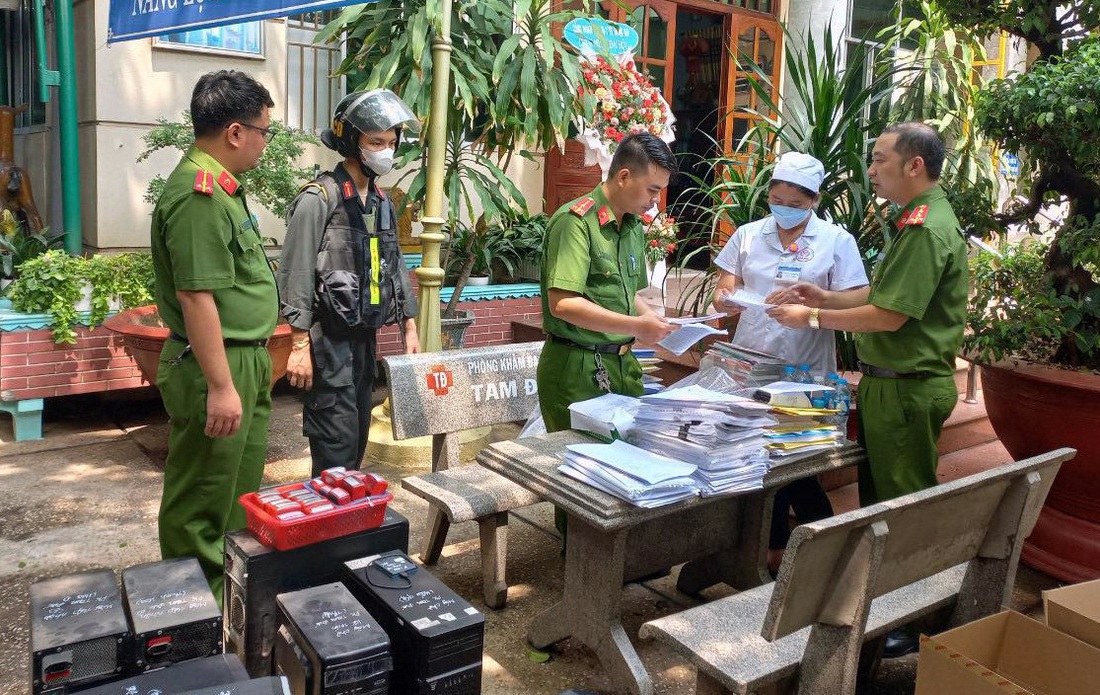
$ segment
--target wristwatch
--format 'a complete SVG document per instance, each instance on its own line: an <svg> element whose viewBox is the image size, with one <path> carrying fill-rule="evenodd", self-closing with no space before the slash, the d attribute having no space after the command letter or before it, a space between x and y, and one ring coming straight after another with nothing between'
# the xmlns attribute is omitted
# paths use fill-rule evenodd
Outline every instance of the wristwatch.
<svg viewBox="0 0 1100 695"><path fill-rule="evenodd" d="M809 327L813 329L820 329L820 308L811 308L809 313L808 320Z"/></svg>

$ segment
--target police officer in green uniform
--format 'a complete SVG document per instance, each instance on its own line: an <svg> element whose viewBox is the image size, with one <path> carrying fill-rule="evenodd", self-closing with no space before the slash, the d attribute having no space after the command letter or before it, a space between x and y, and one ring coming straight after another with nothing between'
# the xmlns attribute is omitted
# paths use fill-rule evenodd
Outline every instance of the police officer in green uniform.
<svg viewBox="0 0 1100 695"><path fill-rule="evenodd" d="M678 166L666 143L646 132L625 137L615 151L607 178L589 194L563 206L551 218L544 242L541 270L543 328L548 336L536 371L541 411L548 432L570 428L569 405L609 392L639 397L642 393L641 367L629 349L635 339L654 344L676 328L651 309L636 293L647 286L643 252L643 232L640 216L656 204Z"/></svg>
<svg viewBox="0 0 1100 695"><path fill-rule="evenodd" d="M842 295L805 284L794 285L780 301L802 302L775 307L768 313L790 328L824 328L856 332L861 377L856 401L860 440L867 452L867 462L859 470L860 502L866 506L936 485L937 439L959 396L954 381L955 358L961 345L965 321L968 287L966 245L959 223L938 181L944 158L944 143L936 131L923 123L906 123L889 127L876 141L869 174L877 195L896 203L900 207L895 229L876 268L865 300L844 300ZM889 634L883 656L899 656L917 649L916 636L900 629Z"/></svg>
<svg viewBox="0 0 1100 695"><path fill-rule="evenodd" d="M769 312L787 327L816 327L857 332L857 352L862 373L857 400L861 442L868 451L868 463L860 476L860 501L866 505L936 485L937 439L958 398L953 376L965 324L968 278L965 241L958 221L938 181L944 157L944 142L933 128L920 123L905 123L888 128L877 140L869 173L877 194L899 205L896 229L877 266L865 300L842 302L837 295L803 283L792 287L788 298L810 306L784 305Z"/></svg>
<svg viewBox="0 0 1100 695"><path fill-rule="evenodd" d="M170 421L169 446L159 518L162 557L197 556L216 597L222 598L223 534L246 525L238 497L259 487L265 458L271 406L271 366L265 343L274 331L279 306L274 278L265 256L255 216L250 211L239 175L255 167L271 135L269 110L274 104L267 89L247 75L233 70L204 74L195 86L190 106L196 141L170 175L154 210L151 227L151 245L156 277L156 300L161 318L171 331L160 356L157 381Z"/></svg>

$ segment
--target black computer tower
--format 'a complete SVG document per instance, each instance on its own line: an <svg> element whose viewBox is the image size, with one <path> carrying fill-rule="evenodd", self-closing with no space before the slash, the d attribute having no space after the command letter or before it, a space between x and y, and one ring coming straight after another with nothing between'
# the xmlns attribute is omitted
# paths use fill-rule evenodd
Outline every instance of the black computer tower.
<svg viewBox="0 0 1100 695"><path fill-rule="evenodd" d="M158 669L146 673L128 676L112 682L81 691L81 695L163 695L169 693L180 693L204 688L215 687L225 688L229 685L247 682L250 678L241 661L233 654L221 654L192 660L175 665L169 669Z"/></svg>
<svg viewBox="0 0 1100 695"><path fill-rule="evenodd" d="M186 557L135 566L122 571L123 595L133 634L133 645L130 656L132 672L137 673L201 657L222 653L222 614L197 559Z"/></svg>
<svg viewBox="0 0 1100 695"><path fill-rule="evenodd" d="M224 617L225 649L238 654L253 678L272 674L272 649L277 628L275 599L278 594L337 581L343 576L343 561L389 550L408 550L409 520L388 507L384 519L380 526L357 533L286 551L279 551L261 544L252 534L245 530L228 533L225 540L225 581L223 613Z"/></svg>
<svg viewBox="0 0 1100 695"><path fill-rule="evenodd" d="M44 693L61 695L82 686L98 683L122 675L130 634L115 574L111 569L101 569L38 581L30 586L32 692L37 695Z"/></svg>
<svg viewBox="0 0 1100 695"><path fill-rule="evenodd" d="M178 691L178 695L291 695L286 679L282 677L262 677L241 682L186 691Z"/></svg>
<svg viewBox="0 0 1100 695"><path fill-rule="evenodd" d="M391 577L377 561L399 556L410 566L412 560L397 550L346 562L346 583L352 593L389 635L394 659L391 693L399 695L438 693L450 695L475 695L480 692L485 619L479 611L420 566L414 571Z"/></svg>
<svg viewBox="0 0 1100 695"><path fill-rule="evenodd" d="M342 583L337 582L277 596L279 626L274 649L275 674L287 676L292 695L385 695L389 692L390 676L393 665L388 636Z"/></svg>

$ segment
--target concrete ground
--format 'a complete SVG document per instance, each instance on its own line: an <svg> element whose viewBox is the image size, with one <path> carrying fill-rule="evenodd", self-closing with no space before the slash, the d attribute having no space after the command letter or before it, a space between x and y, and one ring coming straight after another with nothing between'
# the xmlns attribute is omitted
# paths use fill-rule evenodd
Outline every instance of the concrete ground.
<svg viewBox="0 0 1100 695"><path fill-rule="evenodd" d="M28 586L36 580L97 567L122 568L158 559L156 520L167 440L167 419L154 390L110 398L90 396L48 400L43 441L15 443L9 419L0 418L0 607L0 694L29 692L29 645ZM560 594L564 569L551 510L546 503L518 511L511 522L508 553L509 603L502 611L487 610L481 600L477 528L472 522L452 527L442 559L431 571L487 615L483 692L489 695L524 693L553 695L569 689L600 693L613 691L593 653L569 639L553 647L549 660L539 664L527 647L524 634L531 617L554 604ZM309 476L308 445L301 435L300 406L290 391L277 390L265 478L268 483L296 480ZM635 635L643 622L696 604L698 600L675 591L676 568L669 577L627 586L622 620L628 634ZM678 656L661 646L632 639L661 694L693 693L694 670ZM420 468L378 465L371 468L391 481L395 508L411 521L410 555L420 551L425 533L426 503L400 489L399 478L423 472L430 465L426 458ZM907 695L913 692L917 657L911 656L887 662L858 690L863 695ZM1057 585L1055 581L1021 565L1012 607L1033 615L1042 610L1038 591ZM494 428L493 439L510 438L518 431L513 425ZM731 591L725 587L709 589L705 598L714 599Z"/></svg>

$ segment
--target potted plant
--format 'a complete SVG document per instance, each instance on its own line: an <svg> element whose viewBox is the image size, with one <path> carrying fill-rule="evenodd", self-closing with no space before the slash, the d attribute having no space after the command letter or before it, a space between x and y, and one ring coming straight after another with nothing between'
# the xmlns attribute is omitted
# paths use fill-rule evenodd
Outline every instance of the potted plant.
<svg viewBox="0 0 1100 695"><path fill-rule="evenodd" d="M1026 562L1066 581L1100 577L1100 447L1094 434L1100 424L1100 164L1095 143L1100 134L1100 83L1095 79L1100 69L1100 18L1087 3L1065 4L1057 0L1015 0L981 8L968 0L939 0L956 24L979 26L986 34L1003 31L1028 41L1036 58L1026 73L992 82L982 93L976 106L977 126L1006 152L1017 153L1028 166L1020 182L1027 190L1020 203L998 218L1002 224L1020 224L1049 238L1049 244L1009 248L1003 260L983 258L975 272L976 295L970 314L967 347L982 364L983 391L989 419L1008 451L1017 459L1062 445L1078 448L1078 456L1061 468L1022 556ZM1037 215L1048 204L1062 205L1068 214L1048 227L1038 223Z"/></svg>
<svg viewBox="0 0 1100 695"><path fill-rule="evenodd" d="M36 233L28 233L25 225L20 222L10 210L4 209L0 217L0 292L4 292L15 277L19 266L26 261L44 254L47 250L64 247L64 235L50 235L48 228Z"/></svg>
<svg viewBox="0 0 1100 695"><path fill-rule="evenodd" d="M150 303L153 291L153 266L149 253L129 253L83 257L70 255L61 250L53 249L21 263L8 293L14 310L26 313L45 313L50 315L53 338L56 343L71 344L76 342L75 325L82 323L92 327L100 325L112 310ZM86 309L79 306L82 299L87 299Z"/></svg>
<svg viewBox="0 0 1100 695"><path fill-rule="evenodd" d="M516 257L514 276L516 280L538 282L540 278L540 268L543 249L543 244L549 221L549 216L543 212L532 216L518 216L505 230L505 235L509 237Z"/></svg>

